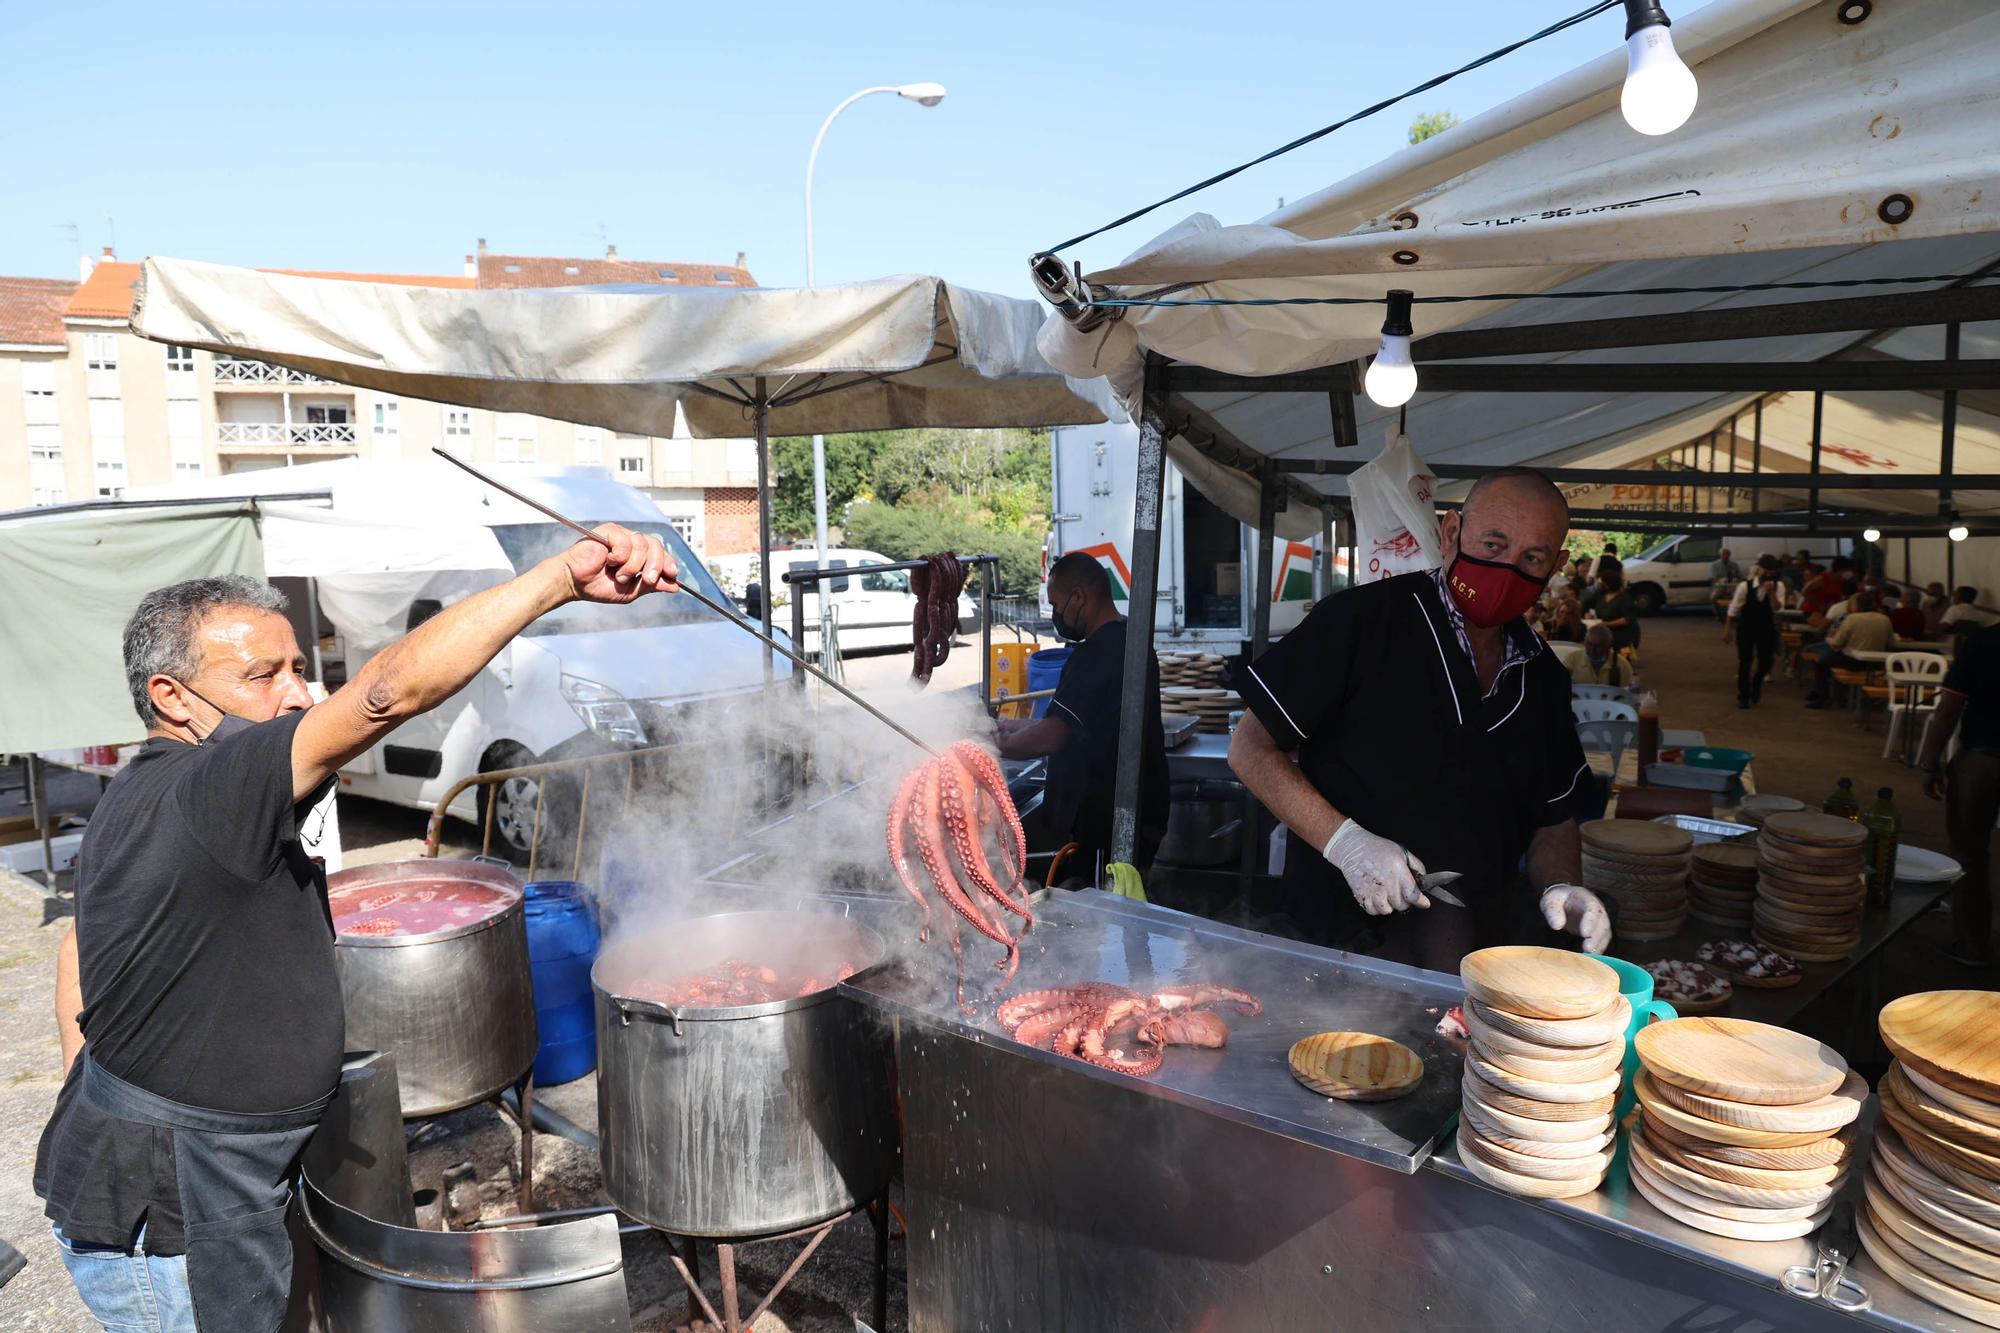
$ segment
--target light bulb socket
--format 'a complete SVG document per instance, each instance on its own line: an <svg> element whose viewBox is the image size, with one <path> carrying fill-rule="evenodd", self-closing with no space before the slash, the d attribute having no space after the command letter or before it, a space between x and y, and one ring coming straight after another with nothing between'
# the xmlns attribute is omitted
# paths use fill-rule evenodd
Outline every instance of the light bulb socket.
<svg viewBox="0 0 2000 1333"><path fill-rule="evenodd" d="M1627 23L1625 34L1627 40L1645 27L1671 27L1671 21L1662 6L1649 0L1625 0Z"/></svg>
<svg viewBox="0 0 2000 1333"><path fill-rule="evenodd" d="M1386 336L1410 337L1414 335L1412 320L1414 295L1413 291L1404 289L1393 289L1387 292L1387 313L1380 332Z"/></svg>

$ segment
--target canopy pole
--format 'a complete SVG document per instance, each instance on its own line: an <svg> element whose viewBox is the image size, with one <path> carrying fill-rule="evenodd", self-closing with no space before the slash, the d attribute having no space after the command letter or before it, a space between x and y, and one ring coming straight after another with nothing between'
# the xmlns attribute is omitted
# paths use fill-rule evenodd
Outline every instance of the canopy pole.
<svg viewBox="0 0 2000 1333"><path fill-rule="evenodd" d="M1272 536L1278 504L1278 490L1269 476L1260 476L1254 596L1255 600L1252 627L1252 657L1260 656L1269 645L1273 572L1272 565Z"/></svg>
<svg viewBox="0 0 2000 1333"><path fill-rule="evenodd" d="M1156 706L1146 690L1156 617L1167 404L1159 359L1149 354L1144 370L1142 414L1136 467L1128 613L1121 687L1110 862L1135 864L1141 764L1148 709Z"/></svg>
<svg viewBox="0 0 2000 1333"><path fill-rule="evenodd" d="M1939 493L1939 515L1949 518L1952 509L1953 495L1952 474L1954 470L1955 438L1958 402L1957 389L1946 389L1943 393L1941 433L1940 473L1943 479ZM1960 343L1960 324L1952 323L1945 327L1945 356L1949 359L1958 359Z"/></svg>
<svg viewBox="0 0 2000 1333"><path fill-rule="evenodd" d="M1729 459L1729 468L1731 480L1727 494L1730 512L1735 510L1735 493L1738 488L1735 482L1735 475L1738 470L1738 415L1732 414L1729 427L1730 436Z"/></svg>
<svg viewBox="0 0 2000 1333"><path fill-rule="evenodd" d="M1322 600L1334 591L1335 564L1334 521L1331 505L1322 503L1320 511L1321 526L1319 555L1316 564L1317 575L1314 588L1315 601Z"/></svg>
<svg viewBox="0 0 2000 1333"><path fill-rule="evenodd" d="M1815 389L1813 400L1812 434L1810 464L1810 472L1816 481L1822 471L1822 444L1824 391ZM1820 499L1819 489L1815 486L1810 492L1807 522L1808 530L1816 530Z"/></svg>
<svg viewBox="0 0 2000 1333"><path fill-rule="evenodd" d="M772 528L769 476L770 465L768 432L770 403L766 377L757 375L754 382L754 424L757 461L759 559L761 596L759 609L762 629L767 639L773 634L771 563ZM772 650L768 644L763 647L763 673L767 687L774 678L774 659ZM794 644L795 649L803 651L803 645Z"/></svg>
<svg viewBox="0 0 2000 1333"><path fill-rule="evenodd" d="M1760 396L1753 404L1753 442L1751 468L1752 474L1761 474L1762 412L1763 400ZM1751 513L1756 515L1761 509L1761 486L1754 486L1752 490L1752 500Z"/></svg>

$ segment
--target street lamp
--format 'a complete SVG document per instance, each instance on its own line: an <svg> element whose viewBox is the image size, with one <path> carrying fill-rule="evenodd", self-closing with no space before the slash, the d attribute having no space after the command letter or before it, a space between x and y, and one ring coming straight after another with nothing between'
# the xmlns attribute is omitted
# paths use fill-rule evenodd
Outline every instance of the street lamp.
<svg viewBox="0 0 2000 1333"><path fill-rule="evenodd" d="M897 85L887 85L865 88L851 95L837 105L822 124L814 140L808 162L805 187L805 234L808 289L815 285L813 233L813 182L818 152L827 133L840 113L864 97L877 94L893 94L927 108L937 106L946 95L946 87L934 81ZM828 542L824 435L814 434L812 444L814 478L817 567L824 567ZM818 589L821 623L821 648L824 661L827 642L827 601L823 584Z"/></svg>

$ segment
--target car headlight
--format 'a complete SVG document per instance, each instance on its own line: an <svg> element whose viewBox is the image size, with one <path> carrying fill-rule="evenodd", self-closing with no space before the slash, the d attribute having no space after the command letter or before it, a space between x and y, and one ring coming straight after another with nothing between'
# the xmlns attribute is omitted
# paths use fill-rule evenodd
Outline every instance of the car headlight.
<svg viewBox="0 0 2000 1333"><path fill-rule="evenodd" d="M563 674L560 679L561 693L589 729L600 738L615 743L642 746L648 742L645 730L632 704L615 690L585 678Z"/></svg>

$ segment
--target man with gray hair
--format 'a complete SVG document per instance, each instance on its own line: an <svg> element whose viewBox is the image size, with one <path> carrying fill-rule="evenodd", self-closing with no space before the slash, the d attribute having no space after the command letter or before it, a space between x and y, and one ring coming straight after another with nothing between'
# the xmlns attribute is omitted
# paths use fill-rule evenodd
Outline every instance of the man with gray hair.
<svg viewBox="0 0 2000 1333"><path fill-rule="evenodd" d="M574 600L621 604L677 587L677 569L657 538L603 525L607 545L582 541L504 584L461 600L376 655L343 687L315 706L282 595L241 575L190 580L148 593L126 626L122 655L134 705L150 733L132 762L109 783L78 852L76 925L58 973L58 1020L67 1045L82 1035L36 1157L35 1184L73 1280L89 1311L108 1328L274 1330L286 1311L292 1252L285 1219L296 1161L335 1090L344 1050L344 1019L323 870L301 846L299 817L334 781L335 772L406 720L438 705L467 684L508 641L542 614Z"/></svg>

